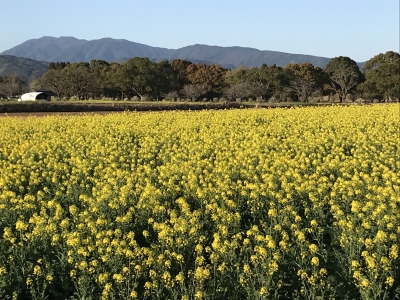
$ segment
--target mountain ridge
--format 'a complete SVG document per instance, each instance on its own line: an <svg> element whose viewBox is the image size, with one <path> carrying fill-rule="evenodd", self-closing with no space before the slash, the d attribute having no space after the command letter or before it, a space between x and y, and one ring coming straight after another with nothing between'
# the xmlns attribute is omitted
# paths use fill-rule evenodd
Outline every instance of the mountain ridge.
<svg viewBox="0 0 400 300"><path fill-rule="evenodd" d="M152 60L171 59L180 59L195 60L236 67L243 65L249 67L259 67L264 63L268 65L275 64L283 67L289 63L294 63L309 62L316 66L323 68L331 58L302 54L297 54L268 50L260 50L255 48L235 46L224 47L214 45L196 44L174 49L155 47L122 39L114 39L109 37L91 40L79 39L72 37L57 37L45 36L37 39L31 39L1 53L0 54L12 55L36 60L49 62L66 61L74 62L89 61L93 59L99 59L111 62L133 57L137 56L142 57L147 57Z"/></svg>
<svg viewBox="0 0 400 300"><path fill-rule="evenodd" d="M48 62L40 61L33 60L28 58L18 57L10 55L0 55L0 76L16 76L20 78L26 82L29 82L36 78L40 77L45 73L47 69L49 64Z"/></svg>

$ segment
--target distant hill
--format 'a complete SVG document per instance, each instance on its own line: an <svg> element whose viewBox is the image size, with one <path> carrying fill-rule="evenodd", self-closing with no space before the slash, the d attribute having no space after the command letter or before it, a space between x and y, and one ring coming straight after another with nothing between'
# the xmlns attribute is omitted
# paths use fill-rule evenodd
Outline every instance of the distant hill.
<svg viewBox="0 0 400 300"><path fill-rule="evenodd" d="M35 60L26 58L9 55L0 55L0 76L16 76L20 78L26 82L29 82L35 78L42 76L47 69L49 64L48 62L40 61Z"/></svg>
<svg viewBox="0 0 400 300"><path fill-rule="evenodd" d="M309 62L322 68L329 62L330 58L299 54L293 54L274 51L260 50L252 48L240 47L225 47L202 45L198 44L176 49L171 49L154 47L121 39L106 38L95 40L91 40L77 39L73 37L60 37L58 38L46 36L38 39L32 39L1 53L2 54L28 58L41 61L53 62L62 61L76 62L89 61L93 59L98 59L110 62L122 62L133 57L147 57L155 61L159 61L165 59L185 59L194 62L202 62L208 64L215 63L227 68L234 68L242 65L250 67L259 67L264 63L268 65L276 64L283 67L290 63L296 63Z"/></svg>
<svg viewBox="0 0 400 300"><path fill-rule="evenodd" d="M308 55L284 53L285 52L269 51L262 51L254 48L236 47L226 47L212 46L196 44L191 46L184 47L176 50L171 54L171 58L177 58L190 60L193 59L200 59L214 62L220 65L233 65L235 68L241 65L249 67L259 67L264 63L268 65L276 64L277 65L283 67L290 63L298 63L307 62L311 63L315 66L318 66L322 68L329 62L330 58L320 57Z"/></svg>

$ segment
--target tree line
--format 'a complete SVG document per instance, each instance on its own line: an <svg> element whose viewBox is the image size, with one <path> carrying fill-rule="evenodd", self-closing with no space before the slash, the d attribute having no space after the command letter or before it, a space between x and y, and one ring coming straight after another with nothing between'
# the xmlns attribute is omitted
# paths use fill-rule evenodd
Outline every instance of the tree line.
<svg viewBox="0 0 400 300"><path fill-rule="evenodd" d="M375 56L366 62L361 71L354 60L343 56L332 58L323 69L308 63L289 64L283 68L275 65L250 68L242 66L232 70L226 69L216 64L207 65L179 59L168 61L154 62L147 58L135 57L123 63L109 63L103 60L75 63L63 62L51 63L44 75L31 83L31 89L50 90L59 98L94 99L106 98L115 99L123 99L158 100L162 99L175 100L180 98L189 99L193 101L225 98L227 100L237 100L252 99L276 101L298 101L307 102L329 95L335 95L341 103L349 94L370 100L375 99L381 100L398 99L400 95L400 53L389 51ZM14 77L2 77L0 81L0 92L5 91L10 95L18 88L24 85Z"/></svg>

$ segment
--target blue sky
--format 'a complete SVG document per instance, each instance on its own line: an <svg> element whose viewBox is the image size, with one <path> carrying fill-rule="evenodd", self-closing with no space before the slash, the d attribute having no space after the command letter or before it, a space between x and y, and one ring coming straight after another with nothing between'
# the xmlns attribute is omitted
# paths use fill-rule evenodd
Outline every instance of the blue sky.
<svg viewBox="0 0 400 300"><path fill-rule="evenodd" d="M112 1L100 0L0 0L0 52L11 48L27 40L44 36L73 36L77 38L90 40L108 37L128 40L149 45L174 49L195 44L203 44L223 46L240 46L268 50L328 57L347 56L359 62L367 60L380 53L391 50L399 53L399 0L242 0L116 0Z"/></svg>

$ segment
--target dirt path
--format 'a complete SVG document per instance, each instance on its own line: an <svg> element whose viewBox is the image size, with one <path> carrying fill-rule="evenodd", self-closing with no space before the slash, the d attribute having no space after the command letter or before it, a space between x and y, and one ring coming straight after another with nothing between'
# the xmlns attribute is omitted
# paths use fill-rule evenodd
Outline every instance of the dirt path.
<svg viewBox="0 0 400 300"><path fill-rule="evenodd" d="M0 117L16 117L27 118L31 116L32 117L42 117L56 115L64 116L79 115L85 114L98 115L104 115L112 113L120 113L122 112L114 111L91 111L87 112L26 112L6 113L0 113Z"/></svg>

